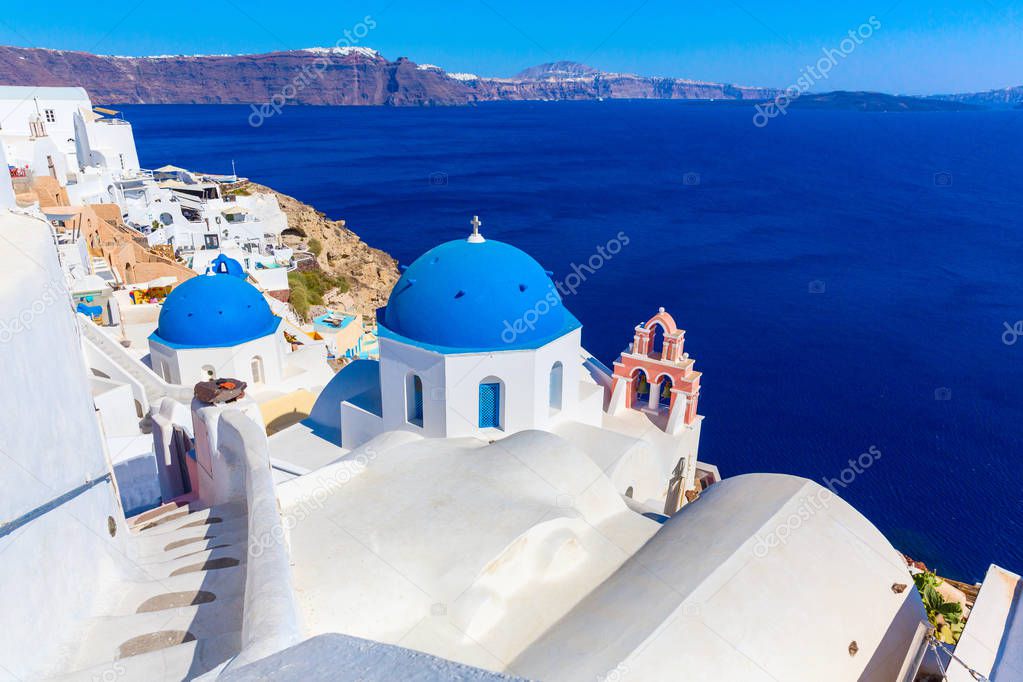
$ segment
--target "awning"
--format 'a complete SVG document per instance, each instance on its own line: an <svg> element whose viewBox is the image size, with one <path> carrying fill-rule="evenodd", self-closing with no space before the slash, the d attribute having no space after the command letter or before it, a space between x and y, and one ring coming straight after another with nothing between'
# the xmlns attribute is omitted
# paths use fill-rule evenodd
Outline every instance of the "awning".
<svg viewBox="0 0 1023 682"><path fill-rule="evenodd" d="M222 214L227 215L243 215L248 213L248 211L241 207L236 206L234 207L230 207L222 210Z"/></svg>
<svg viewBox="0 0 1023 682"><path fill-rule="evenodd" d="M121 112L118 111L100 107L93 107L93 110L98 113L112 116L117 115Z"/></svg>

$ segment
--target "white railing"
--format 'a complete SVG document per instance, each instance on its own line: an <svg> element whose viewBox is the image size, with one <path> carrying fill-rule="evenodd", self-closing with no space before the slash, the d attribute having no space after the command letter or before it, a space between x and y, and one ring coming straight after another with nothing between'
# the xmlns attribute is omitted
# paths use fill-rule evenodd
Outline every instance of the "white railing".
<svg viewBox="0 0 1023 682"><path fill-rule="evenodd" d="M163 397L170 397L186 403L191 402L193 390L185 386L168 383L120 344L105 333L89 318L78 313L79 325L85 338L113 363L138 382L142 387L151 405Z"/></svg>

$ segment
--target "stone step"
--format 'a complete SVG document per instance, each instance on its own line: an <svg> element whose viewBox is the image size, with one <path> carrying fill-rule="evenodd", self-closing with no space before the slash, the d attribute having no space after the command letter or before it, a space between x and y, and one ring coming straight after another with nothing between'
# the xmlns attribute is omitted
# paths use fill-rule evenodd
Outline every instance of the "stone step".
<svg viewBox="0 0 1023 682"><path fill-rule="evenodd" d="M154 651L98 664L88 668L81 669L48 679L54 682L94 682L98 680L144 680L148 682L174 682L193 679L215 668L237 654L241 633L235 630L210 639L196 640Z"/></svg>
<svg viewBox="0 0 1023 682"><path fill-rule="evenodd" d="M247 521L244 505L224 505L216 507L193 509L189 507L178 509L148 522L138 529L138 533L141 537L146 538L172 533L183 529L200 527L206 525L210 526L223 523L235 523L239 521Z"/></svg>
<svg viewBox="0 0 1023 682"><path fill-rule="evenodd" d="M246 524L236 521L229 523L223 523L193 528L187 528L178 532L145 539L132 549L131 559L142 568L174 559L193 552L210 549L223 545L240 545L244 548L247 535Z"/></svg>
<svg viewBox="0 0 1023 682"><path fill-rule="evenodd" d="M189 572L149 581L124 584L124 591L106 611L111 615L126 615L135 613L146 604L153 604L154 598L185 593L190 596L200 592L211 594L218 601L226 601L244 594L245 572L243 563L238 566L203 572Z"/></svg>
<svg viewBox="0 0 1023 682"><path fill-rule="evenodd" d="M78 669L89 668L109 661L122 660L132 656L143 655L158 648L171 648L180 644L183 639L201 641L220 637L222 633L239 632L241 628L242 598L236 597L225 601L215 600L204 604L118 616L96 618L91 621L74 667ZM234 644L240 648L240 641Z"/></svg>

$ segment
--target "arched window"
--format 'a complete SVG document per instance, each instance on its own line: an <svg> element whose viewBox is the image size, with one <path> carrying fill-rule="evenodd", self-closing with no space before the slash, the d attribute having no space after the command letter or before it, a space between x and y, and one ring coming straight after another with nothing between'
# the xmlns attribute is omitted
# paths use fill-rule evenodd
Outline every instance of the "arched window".
<svg viewBox="0 0 1023 682"><path fill-rule="evenodd" d="M672 380L668 375L663 375L661 378L659 388L659 404L663 407L669 407L671 403L671 390L673 386Z"/></svg>
<svg viewBox="0 0 1023 682"><path fill-rule="evenodd" d="M655 323L651 329L650 338L650 343L648 356L654 358L660 358L663 356L664 344L664 327L659 323Z"/></svg>
<svg viewBox="0 0 1023 682"><path fill-rule="evenodd" d="M625 492L624 495L628 498L632 499L634 494L634 490L633 486L629 486Z"/></svg>
<svg viewBox="0 0 1023 682"><path fill-rule="evenodd" d="M554 363L550 371L549 384L549 403L551 414L560 411L562 407L563 379L563 364L559 361Z"/></svg>
<svg viewBox="0 0 1023 682"><path fill-rule="evenodd" d="M251 362L251 367L253 382L257 384L261 384L265 381L263 359L259 356L254 356Z"/></svg>
<svg viewBox="0 0 1023 682"><path fill-rule="evenodd" d="M412 374L407 377L406 384L406 418L409 423L422 427L424 422L423 416L424 412L423 391L423 386L421 378L418 375Z"/></svg>
<svg viewBox="0 0 1023 682"><path fill-rule="evenodd" d="M502 394L503 382L495 377L489 377L480 382L478 389L479 401L479 428L490 428L503 429L503 398Z"/></svg>
<svg viewBox="0 0 1023 682"><path fill-rule="evenodd" d="M632 386L633 394L632 407L636 409L641 409L647 405L649 399L651 387L646 374L642 369L637 369L633 376Z"/></svg>

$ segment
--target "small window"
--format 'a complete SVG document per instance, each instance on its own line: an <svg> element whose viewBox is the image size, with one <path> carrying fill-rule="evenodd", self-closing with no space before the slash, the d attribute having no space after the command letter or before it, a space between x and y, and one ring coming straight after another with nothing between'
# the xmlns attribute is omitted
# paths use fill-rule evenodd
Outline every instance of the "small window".
<svg viewBox="0 0 1023 682"><path fill-rule="evenodd" d="M563 364L559 361L554 363L550 372L549 383L549 406L552 414L561 410L562 406Z"/></svg>
<svg viewBox="0 0 1023 682"><path fill-rule="evenodd" d="M51 123L55 123L55 111L52 109L45 109L44 112L46 122Z"/></svg>
<svg viewBox="0 0 1023 682"><path fill-rule="evenodd" d="M203 376L203 380L210 381L216 378L216 372L215 368L211 365L205 365L202 369Z"/></svg>
<svg viewBox="0 0 1023 682"><path fill-rule="evenodd" d="M407 381L406 390L406 418L409 423L421 427L423 426L423 386L421 378L417 375L410 375Z"/></svg>
<svg viewBox="0 0 1023 682"><path fill-rule="evenodd" d="M264 373L263 362L260 356L255 356L251 362L251 366L253 382L257 384L262 384L265 380Z"/></svg>

